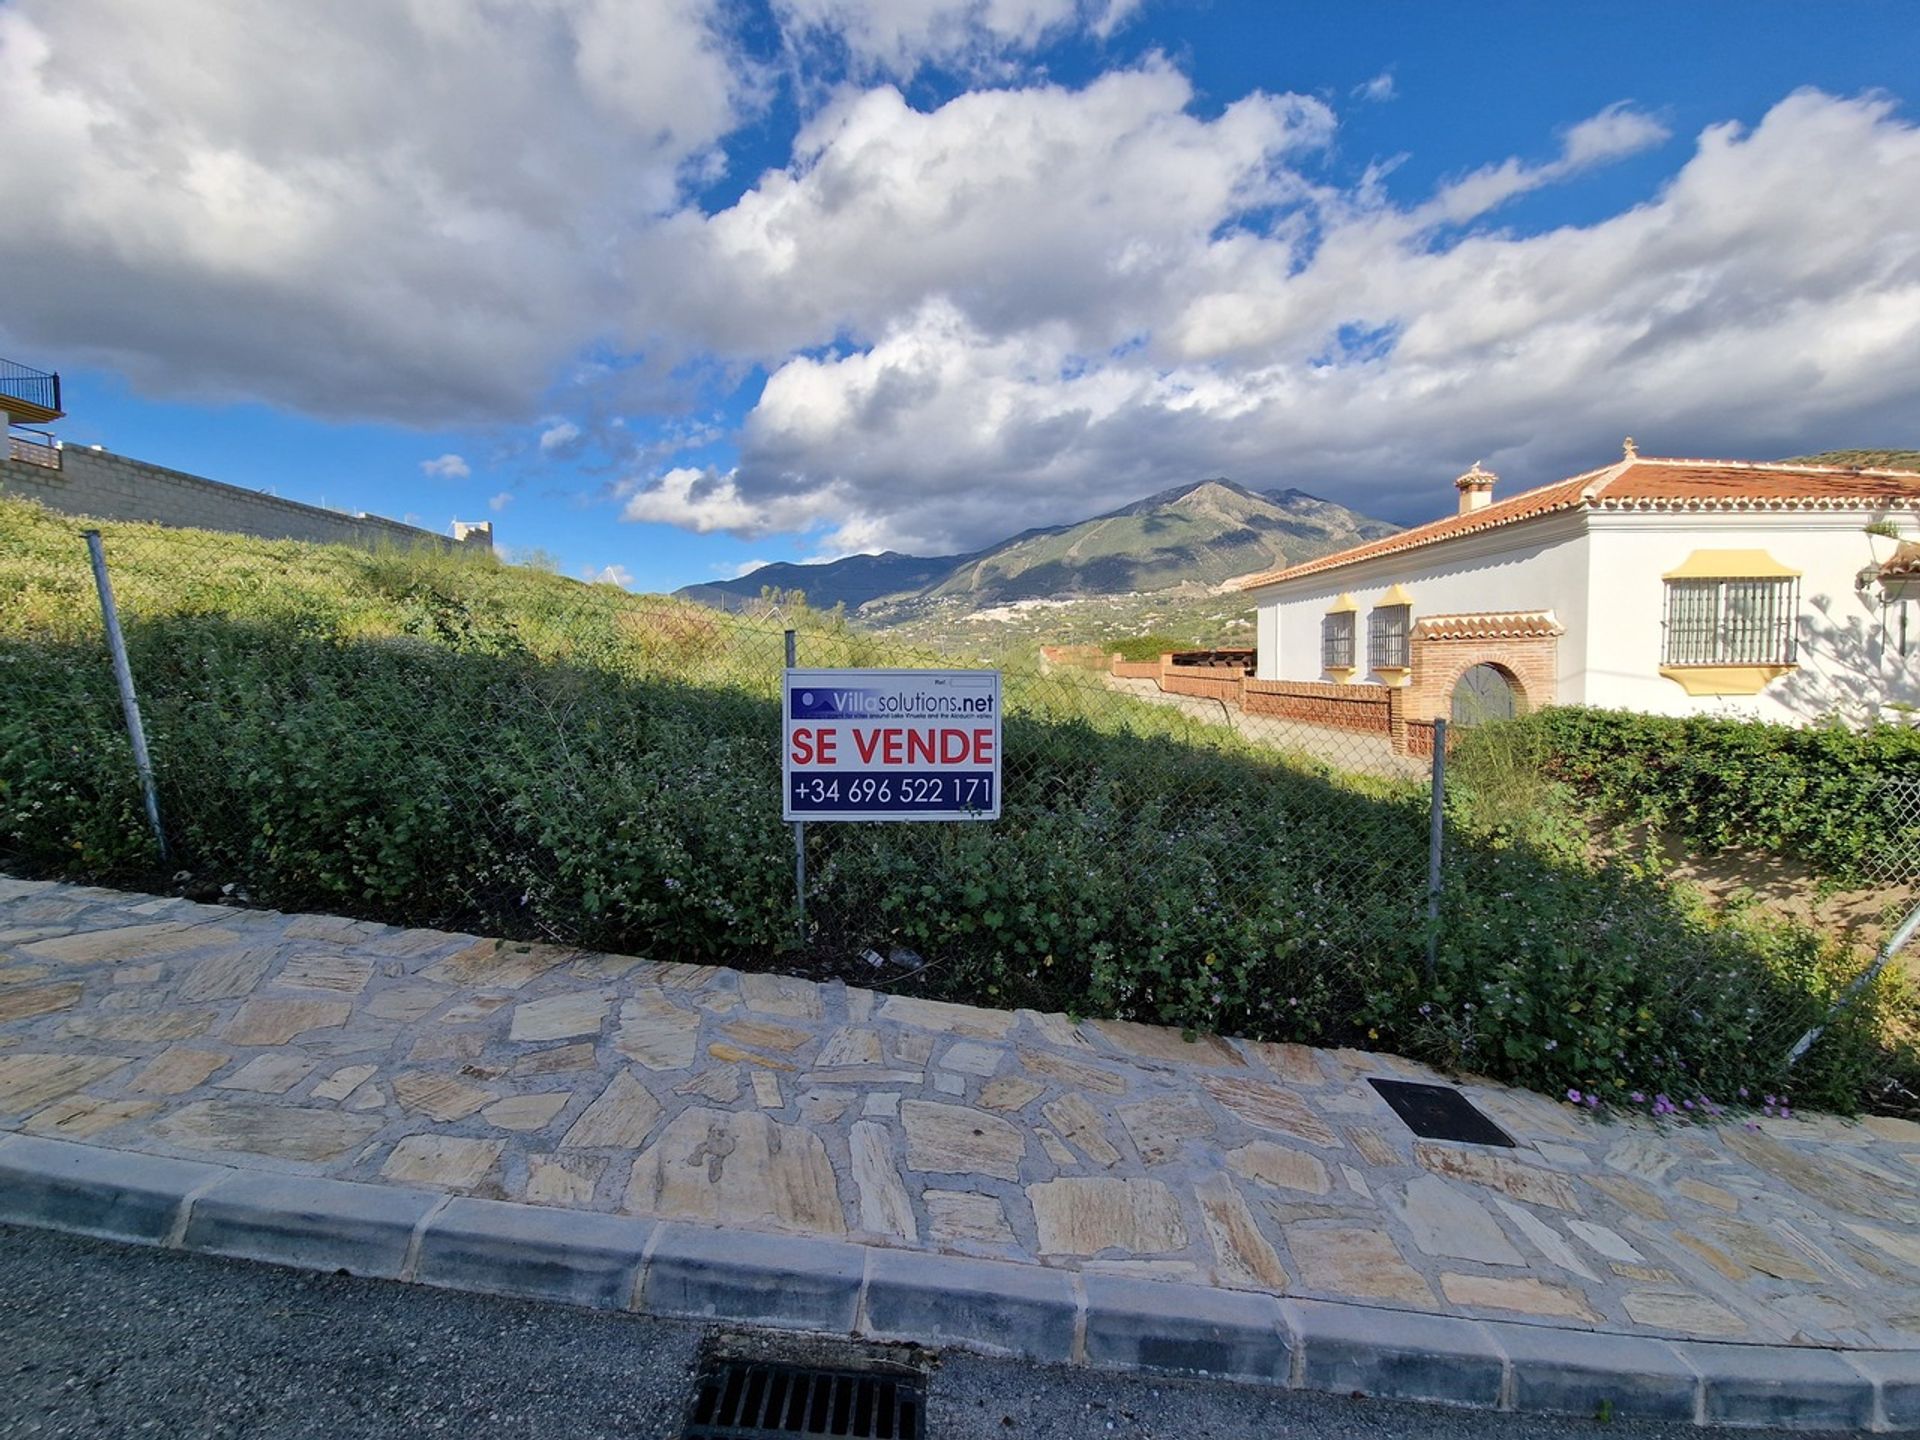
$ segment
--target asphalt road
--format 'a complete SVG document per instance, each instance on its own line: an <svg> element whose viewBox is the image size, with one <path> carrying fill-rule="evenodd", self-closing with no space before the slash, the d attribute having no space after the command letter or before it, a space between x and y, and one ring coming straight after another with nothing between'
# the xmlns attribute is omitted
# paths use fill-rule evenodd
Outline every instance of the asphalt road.
<svg viewBox="0 0 1920 1440"><path fill-rule="evenodd" d="M446 1434L468 1440L667 1440L680 1435L707 1330L699 1326L289 1271L0 1227L0 1437L258 1437L262 1440L390 1440ZM1299 1440L1513 1440L1533 1436L1612 1436L1674 1440L1700 1431L1426 1409L1213 1383L1155 1381L949 1354L932 1359L926 1440L1080 1440L1228 1440L1232 1437Z"/></svg>

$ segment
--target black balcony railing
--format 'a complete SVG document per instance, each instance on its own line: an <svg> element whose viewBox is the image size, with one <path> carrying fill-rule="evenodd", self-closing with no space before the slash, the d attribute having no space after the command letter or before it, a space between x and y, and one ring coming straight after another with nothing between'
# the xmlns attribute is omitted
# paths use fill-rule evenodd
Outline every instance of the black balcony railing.
<svg viewBox="0 0 1920 1440"><path fill-rule="evenodd" d="M15 399L56 412L61 410L61 382L58 374L42 372L8 360L0 359L0 400Z"/></svg>

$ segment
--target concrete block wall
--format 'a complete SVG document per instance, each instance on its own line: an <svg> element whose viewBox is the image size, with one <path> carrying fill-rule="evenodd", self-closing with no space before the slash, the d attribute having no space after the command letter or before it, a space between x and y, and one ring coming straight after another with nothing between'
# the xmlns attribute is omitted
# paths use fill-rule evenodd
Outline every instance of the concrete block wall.
<svg viewBox="0 0 1920 1440"><path fill-rule="evenodd" d="M0 459L0 491L37 500L61 512L107 520L135 521L247 534L263 538L360 545L434 545L447 549L492 547L491 525L464 526L458 539L378 516L346 514L180 472L102 450L67 447L61 451L61 467L57 469Z"/></svg>

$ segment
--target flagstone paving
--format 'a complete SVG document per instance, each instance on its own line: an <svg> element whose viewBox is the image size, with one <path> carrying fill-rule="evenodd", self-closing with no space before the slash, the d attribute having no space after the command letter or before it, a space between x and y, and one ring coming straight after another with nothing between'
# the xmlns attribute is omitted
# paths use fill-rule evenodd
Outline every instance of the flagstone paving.
<svg viewBox="0 0 1920 1440"><path fill-rule="evenodd" d="M1181 1035L1157 1026L988 1010L775 976L315 916L292 916L0 877L0 1128L143 1152L568 1208L644 1215L1366 1304L1649 1335L1827 1346L1920 1348L1920 1124L1811 1117L1699 1128L1599 1122L1570 1106L1482 1081L1458 1082L1519 1144L1511 1152L1416 1139L1378 1098L1366 1078L1442 1079L1395 1056Z"/></svg>

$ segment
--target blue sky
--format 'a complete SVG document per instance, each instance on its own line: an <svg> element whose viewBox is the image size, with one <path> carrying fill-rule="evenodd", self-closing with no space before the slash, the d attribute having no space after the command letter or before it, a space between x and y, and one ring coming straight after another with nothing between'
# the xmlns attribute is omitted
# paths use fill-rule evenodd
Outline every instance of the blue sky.
<svg viewBox="0 0 1920 1440"><path fill-rule="evenodd" d="M67 438L296 498L416 520L493 519L504 547L549 551L569 570L662 589L773 561L882 549L960 550L1207 475L1304 488L1401 522L1444 510L1452 474L1482 458L1514 489L1606 462L1632 432L1646 453L1772 457L1826 447L1911 445L1920 373L1920 15L1911 4L1328 4L1185 0L568 0L488 8L350 0L320 10L181 0L158 12L133 0L0 2L0 176L3 355L64 372Z"/></svg>

